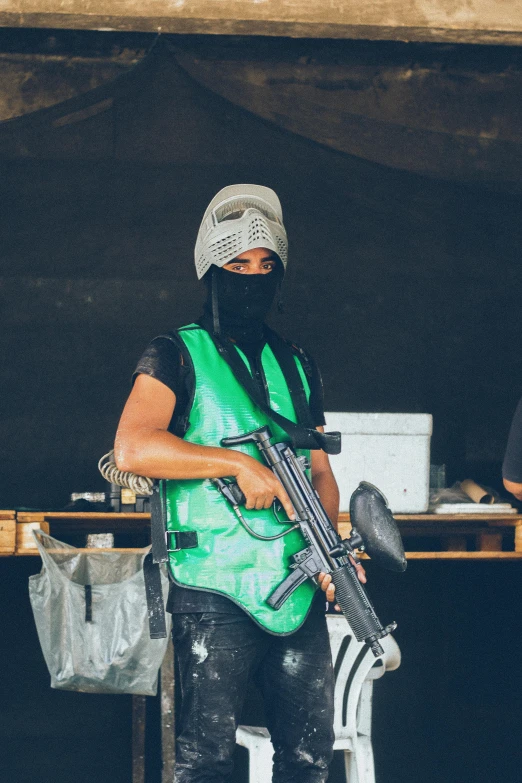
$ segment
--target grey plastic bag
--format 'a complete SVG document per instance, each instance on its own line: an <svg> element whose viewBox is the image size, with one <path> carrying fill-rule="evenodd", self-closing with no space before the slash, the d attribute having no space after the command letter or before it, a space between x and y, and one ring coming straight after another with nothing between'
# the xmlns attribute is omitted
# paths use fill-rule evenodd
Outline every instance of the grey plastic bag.
<svg viewBox="0 0 522 783"><path fill-rule="evenodd" d="M51 676L51 688L86 692L155 695L159 670L167 647L171 618L167 613L167 637L163 639L150 639L143 568L143 561L150 548L126 552L94 551L85 552L55 539L39 530L34 535L43 565L41 572L29 578L29 594L42 651ZM161 576L164 601L168 592L168 577L162 571Z"/></svg>

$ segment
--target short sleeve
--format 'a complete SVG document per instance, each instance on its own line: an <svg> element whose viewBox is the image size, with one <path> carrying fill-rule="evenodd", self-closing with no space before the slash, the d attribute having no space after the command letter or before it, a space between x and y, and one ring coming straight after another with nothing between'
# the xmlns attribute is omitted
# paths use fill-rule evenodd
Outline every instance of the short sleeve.
<svg viewBox="0 0 522 783"><path fill-rule="evenodd" d="M516 483L522 483L522 398L518 404L512 421L506 450L503 463L502 472L503 478Z"/></svg>
<svg viewBox="0 0 522 783"><path fill-rule="evenodd" d="M182 374L183 359L180 351L174 342L165 337L158 337L151 341L140 358L132 377L132 383L139 374L145 374L158 380L168 387L178 398L183 389Z"/></svg>

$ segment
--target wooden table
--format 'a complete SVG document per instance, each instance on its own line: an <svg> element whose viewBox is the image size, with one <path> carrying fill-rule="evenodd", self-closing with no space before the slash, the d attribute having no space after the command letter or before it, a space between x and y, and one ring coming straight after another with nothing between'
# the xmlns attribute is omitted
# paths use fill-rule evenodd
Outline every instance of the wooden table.
<svg viewBox="0 0 522 783"><path fill-rule="evenodd" d="M480 560L517 560L522 558L522 514L471 513L467 514L399 514L395 514L402 535L412 547L406 553L407 559ZM146 513L53 512L26 512L0 511L0 555L37 555L32 538L31 529L40 528L58 537L62 535L101 532L147 532L150 522L150 515ZM342 536L347 537L351 528L349 513L341 513L339 519L339 529ZM415 544L416 540L428 541L435 546L428 551L421 551Z"/></svg>
<svg viewBox="0 0 522 783"><path fill-rule="evenodd" d="M438 544L437 551L421 551L417 549L405 552L407 559L468 560L517 560L522 558L522 514L502 514L477 512L468 514L394 514L402 536L411 543L416 539L429 539ZM346 537L351 529L349 513L341 513L339 519L339 529L342 536Z"/></svg>
<svg viewBox="0 0 522 783"><path fill-rule="evenodd" d="M26 512L0 511L0 556L32 556L40 554L35 547L32 530L40 529L59 538L68 534L81 534L85 535L98 532L142 532L147 534L150 524L150 515L141 513L127 513L123 514L83 512ZM159 683L161 722L161 738L163 763L162 776L162 783L173 783L175 761L174 752L174 659L172 641L170 641L160 672ZM132 783L145 783L145 744L146 696L132 696ZM104 551L113 552L136 552L136 548L111 548ZM94 549L80 548L82 553L93 551L97 553L105 550L98 548Z"/></svg>
<svg viewBox="0 0 522 783"><path fill-rule="evenodd" d="M522 559L522 514L472 514L461 514L395 514L402 535L409 542L428 540L437 547L437 551L423 551L411 550L406 553L407 560L481 560L510 561ZM32 536L32 530L39 528L57 537L100 532L147 532L150 526L150 515L146 513L44 512L26 512L0 511L0 556L38 556ZM162 783L170 783L174 778L174 677L172 645L171 641L160 672L160 695L162 756L163 760ZM132 783L145 783L145 724L146 704L145 697L134 696L132 714L132 744L133 764ZM339 530L343 538L349 535L351 529L349 513L340 513ZM132 549L115 548L107 551L136 551Z"/></svg>

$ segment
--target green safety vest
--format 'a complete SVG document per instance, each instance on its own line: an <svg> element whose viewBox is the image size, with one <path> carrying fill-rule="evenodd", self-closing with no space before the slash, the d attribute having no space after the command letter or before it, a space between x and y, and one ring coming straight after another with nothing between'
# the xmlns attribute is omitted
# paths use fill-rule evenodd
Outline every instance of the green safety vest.
<svg viewBox="0 0 522 783"><path fill-rule="evenodd" d="M169 566L172 578L176 584L224 595L241 607L263 628L274 634L289 634L298 629L308 614L316 587L310 580L298 587L279 610L273 610L265 600L288 575L291 556L307 545L299 529L275 541L261 541L250 535L240 523L228 502L209 480L164 480L160 487L166 509L167 531L197 531L197 547L169 553ZM235 377L227 362L222 358L208 332L196 324L179 329L177 333L189 352L195 371L195 393L189 416L189 425L184 437L188 441L206 446L220 447L222 438L243 434L268 424L276 441L289 441L288 435L257 407ZM271 408L296 423L296 416L285 378L271 348L266 344L262 352L261 360L268 387ZM242 512L249 525L258 533L265 536L277 534L283 529L270 510L248 510L243 507ZM244 444L234 448L264 462L258 448L253 444ZM308 398L310 390L301 362L294 357ZM239 349L235 348L249 368L248 361ZM279 518L287 520L282 510Z"/></svg>

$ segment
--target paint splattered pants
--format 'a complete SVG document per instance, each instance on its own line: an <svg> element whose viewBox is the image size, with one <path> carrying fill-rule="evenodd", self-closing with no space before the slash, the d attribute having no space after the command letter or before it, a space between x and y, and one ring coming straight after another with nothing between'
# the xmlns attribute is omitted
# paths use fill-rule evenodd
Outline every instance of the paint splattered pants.
<svg viewBox="0 0 522 783"><path fill-rule="evenodd" d="M302 627L292 635L284 637L271 636L255 625L246 614L209 613L173 614L173 635L181 681L182 695L176 755L176 783L224 783L232 771L236 728L247 692L247 683L251 677L263 695L267 726L275 749L273 783L323 783L328 777L328 767L333 755L333 675L325 614L312 612Z"/></svg>

